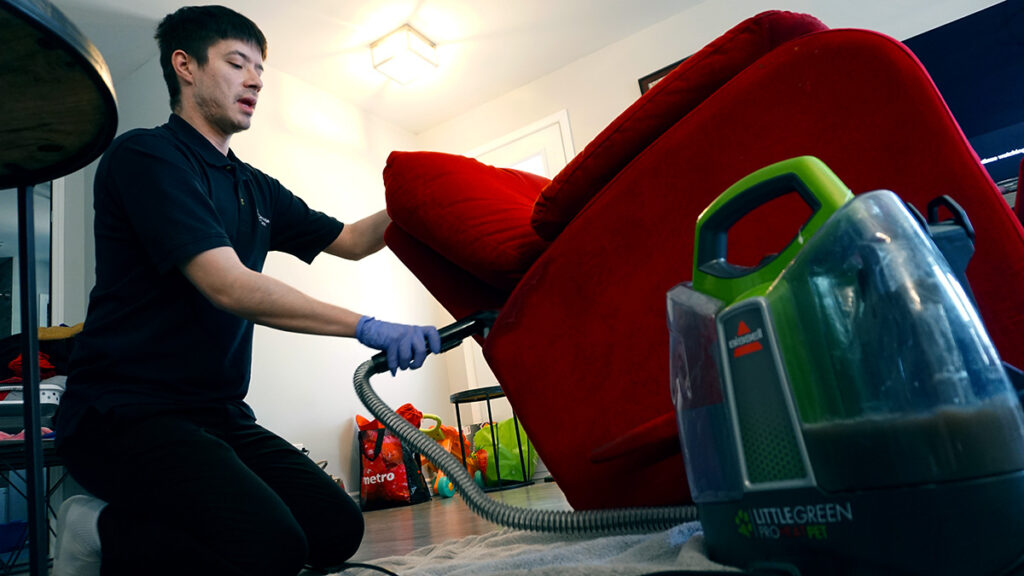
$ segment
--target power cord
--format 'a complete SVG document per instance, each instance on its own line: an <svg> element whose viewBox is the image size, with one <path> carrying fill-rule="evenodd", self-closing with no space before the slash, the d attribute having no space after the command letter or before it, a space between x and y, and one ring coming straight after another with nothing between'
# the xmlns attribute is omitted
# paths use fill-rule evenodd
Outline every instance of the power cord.
<svg viewBox="0 0 1024 576"><path fill-rule="evenodd" d="M731 567L701 569L697 568L690 569L686 568L662 570L641 575L642 576L721 576L725 575L740 576L802 576L798 568L788 563L764 561L765 562L754 562L742 569Z"/></svg>
<svg viewBox="0 0 1024 576"><path fill-rule="evenodd" d="M756 575L755 573L732 570L701 570L673 570L656 572L643 575L644 576L721 576L726 574L737 576ZM384 568L366 563L346 563L333 569L333 571L344 572L353 568L359 568L377 571L390 576L399 576L399 575ZM764 576L770 576L770 575L764 572Z"/></svg>
<svg viewBox="0 0 1024 576"><path fill-rule="evenodd" d="M399 576L399 575L384 568L370 564L365 563L347 562L331 568L329 572L322 569L314 569L321 574L326 574L338 572L343 573L351 569L357 568L369 570L377 571L390 576Z"/></svg>
<svg viewBox="0 0 1024 576"><path fill-rule="evenodd" d="M345 572L347 570L351 568L361 568L370 570L374 570L390 576L399 576L399 575L384 568L377 566L369 564L363 563L345 563L341 568L341 572Z"/></svg>

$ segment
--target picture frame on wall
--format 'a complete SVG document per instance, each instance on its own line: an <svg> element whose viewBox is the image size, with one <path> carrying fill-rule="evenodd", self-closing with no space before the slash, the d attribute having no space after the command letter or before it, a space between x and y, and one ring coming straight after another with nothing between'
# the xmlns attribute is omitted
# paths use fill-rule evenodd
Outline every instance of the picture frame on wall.
<svg viewBox="0 0 1024 576"><path fill-rule="evenodd" d="M642 77L638 81L642 96L644 94L682 63L686 58L682 59Z"/></svg>

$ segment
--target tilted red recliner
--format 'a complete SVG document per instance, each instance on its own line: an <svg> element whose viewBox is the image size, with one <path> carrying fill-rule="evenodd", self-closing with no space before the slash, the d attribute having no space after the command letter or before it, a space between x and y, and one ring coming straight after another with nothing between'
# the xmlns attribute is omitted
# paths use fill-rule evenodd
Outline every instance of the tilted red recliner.
<svg viewBox="0 0 1024 576"><path fill-rule="evenodd" d="M875 32L851 29L830 30L810 16L774 11L748 19L694 55L624 112L552 181L517 171L490 167L465 157L429 152L394 152L384 171L388 209L393 219L386 236L391 249L457 319L484 308L501 310L483 346L485 356L541 456L574 509L677 504L690 501L669 387L669 347L665 316L665 292L691 277L694 227L698 214L731 184L759 168L794 156L813 155L824 161L855 193L889 188L921 210L935 197L947 194L962 206L977 230L976 251L967 271L982 318L1005 361L1024 366L1021 288L1024 284L1024 231L967 142L922 65L901 43ZM783 248L806 218L806 209L780 200L759 209L730 236L730 261L753 264L771 248Z"/></svg>

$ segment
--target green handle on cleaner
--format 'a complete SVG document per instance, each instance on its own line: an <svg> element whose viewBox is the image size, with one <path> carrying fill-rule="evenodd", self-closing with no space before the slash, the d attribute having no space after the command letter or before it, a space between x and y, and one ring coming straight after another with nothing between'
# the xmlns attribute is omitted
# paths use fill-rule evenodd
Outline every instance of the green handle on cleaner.
<svg viewBox="0 0 1024 576"><path fill-rule="evenodd" d="M748 297L764 294L768 287L797 255L807 240L841 207L853 198L852 193L822 161L812 156L801 156L775 163L750 174L731 186L704 210L698 218L695 234L693 285L695 290L719 299L728 305ZM753 267L738 266L727 261L729 229L745 216L760 206L794 191L812 208L812 215L782 252Z"/></svg>

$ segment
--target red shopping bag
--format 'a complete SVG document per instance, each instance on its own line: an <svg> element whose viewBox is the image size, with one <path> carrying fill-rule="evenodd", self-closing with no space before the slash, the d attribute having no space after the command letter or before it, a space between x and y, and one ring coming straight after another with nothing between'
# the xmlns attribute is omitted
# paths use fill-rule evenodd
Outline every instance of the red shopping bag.
<svg viewBox="0 0 1024 576"><path fill-rule="evenodd" d="M360 416L356 416L359 427L358 438L361 457L361 473L360 502L362 510L366 511L418 503L430 500L430 491L421 472L420 455L404 447L399 438L376 421L370 422ZM417 428L422 414L407 404L397 411Z"/></svg>

